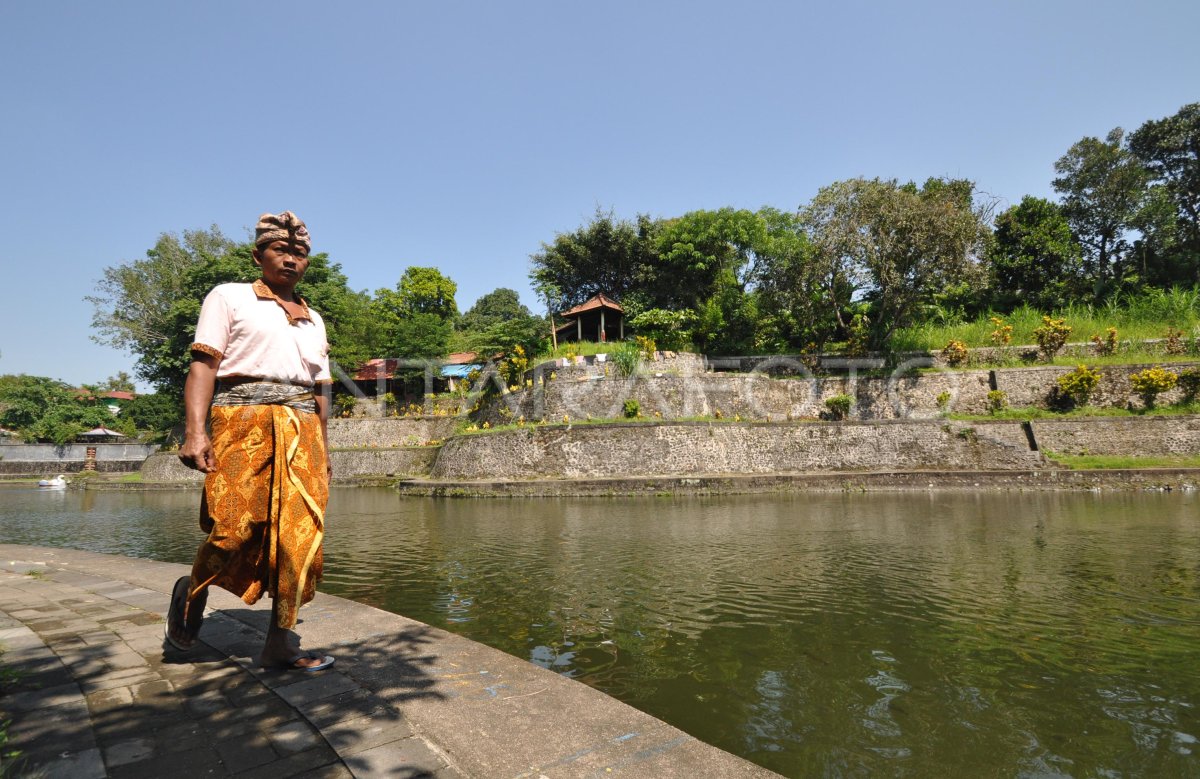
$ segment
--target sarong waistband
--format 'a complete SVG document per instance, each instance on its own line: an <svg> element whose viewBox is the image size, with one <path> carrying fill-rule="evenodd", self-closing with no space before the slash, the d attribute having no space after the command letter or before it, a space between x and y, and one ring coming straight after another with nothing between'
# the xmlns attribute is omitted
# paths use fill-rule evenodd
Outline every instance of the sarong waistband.
<svg viewBox="0 0 1200 779"><path fill-rule="evenodd" d="M238 378L229 381L219 380L211 405L218 406L283 405L298 410L316 414L317 409L314 395L311 387L264 380Z"/></svg>

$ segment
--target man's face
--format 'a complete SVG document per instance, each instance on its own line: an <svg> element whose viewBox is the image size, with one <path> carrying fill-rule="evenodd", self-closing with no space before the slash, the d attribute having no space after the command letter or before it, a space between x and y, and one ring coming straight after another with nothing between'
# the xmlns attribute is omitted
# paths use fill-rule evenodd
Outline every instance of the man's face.
<svg viewBox="0 0 1200 779"><path fill-rule="evenodd" d="M308 251L303 245L280 239L259 247L253 252L255 263L261 268L265 281L271 286L294 287L303 276L309 264Z"/></svg>

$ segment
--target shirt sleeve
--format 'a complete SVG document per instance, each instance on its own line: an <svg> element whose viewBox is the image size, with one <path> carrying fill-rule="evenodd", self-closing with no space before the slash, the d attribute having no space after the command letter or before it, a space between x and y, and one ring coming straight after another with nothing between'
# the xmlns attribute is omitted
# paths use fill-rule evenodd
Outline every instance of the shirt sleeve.
<svg viewBox="0 0 1200 779"><path fill-rule="evenodd" d="M230 334L230 314L228 300L215 288L206 297L203 303L196 329L194 341L190 347L190 351L208 354L219 360L223 358L228 345Z"/></svg>

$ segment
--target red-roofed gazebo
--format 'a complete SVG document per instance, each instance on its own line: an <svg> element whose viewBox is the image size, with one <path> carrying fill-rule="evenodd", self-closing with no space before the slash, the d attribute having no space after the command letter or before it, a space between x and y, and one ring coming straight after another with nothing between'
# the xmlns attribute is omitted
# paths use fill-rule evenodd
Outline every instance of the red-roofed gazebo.
<svg viewBox="0 0 1200 779"><path fill-rule="evenodd" d="M623 309L616 301L601 292L581 304L559 314L564 323L556 327L558 341L591 341L600 342L619 341L624 339Z"/></svg>

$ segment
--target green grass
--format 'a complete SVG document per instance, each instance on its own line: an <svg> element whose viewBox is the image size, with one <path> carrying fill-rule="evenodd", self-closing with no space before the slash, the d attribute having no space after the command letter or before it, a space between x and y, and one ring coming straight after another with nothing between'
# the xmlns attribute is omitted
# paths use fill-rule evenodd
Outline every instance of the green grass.
<svg viewBox="0 0 1200 779"><path fill-rule="evenodd" d="M598 354L609 354L627 342L610 342L602 343L584 341L561 344L558 349L545 353L540 354L529 360L530 366L546 361L558 358L572 356L592 356Z"/></svg>
<svg viewBox="0 0 1200 779"><path fill-rule="evenodd" d="M1074 470L1132 469L1145 468L1200 468L1200 455L1134 456L1090 455L1067 455L1047 451L1043 453L1053 461Z"/></svg>
<svg viewBox="0 0 1200 779"><path fill-rule="evenodd" d="M1102 305L1074 305L1048 314L1054 319L1063 319L1072 329L1068 338L1069 342L1089 342L1093 335L1105 338L1108 327L1116 327L1119 341L1138 341L1164 338L1169 327L1184 332L1184 339L1195 338L1200 327L1200 288L1187 290L1177 288L1168 291L1151 290L1135 297L1114 300ZM1041 326L1043 312L1027 307L1022 307L1006 315L987 313L972 321L940 324L931 323L897 331L891 347L897 351L941 350L951 339L963 341L968 347L995 346L990 335L997 328L990 320L991 315L1000 316L1013 329L1011 345L1036 345L1034 330Z"/></svg>

